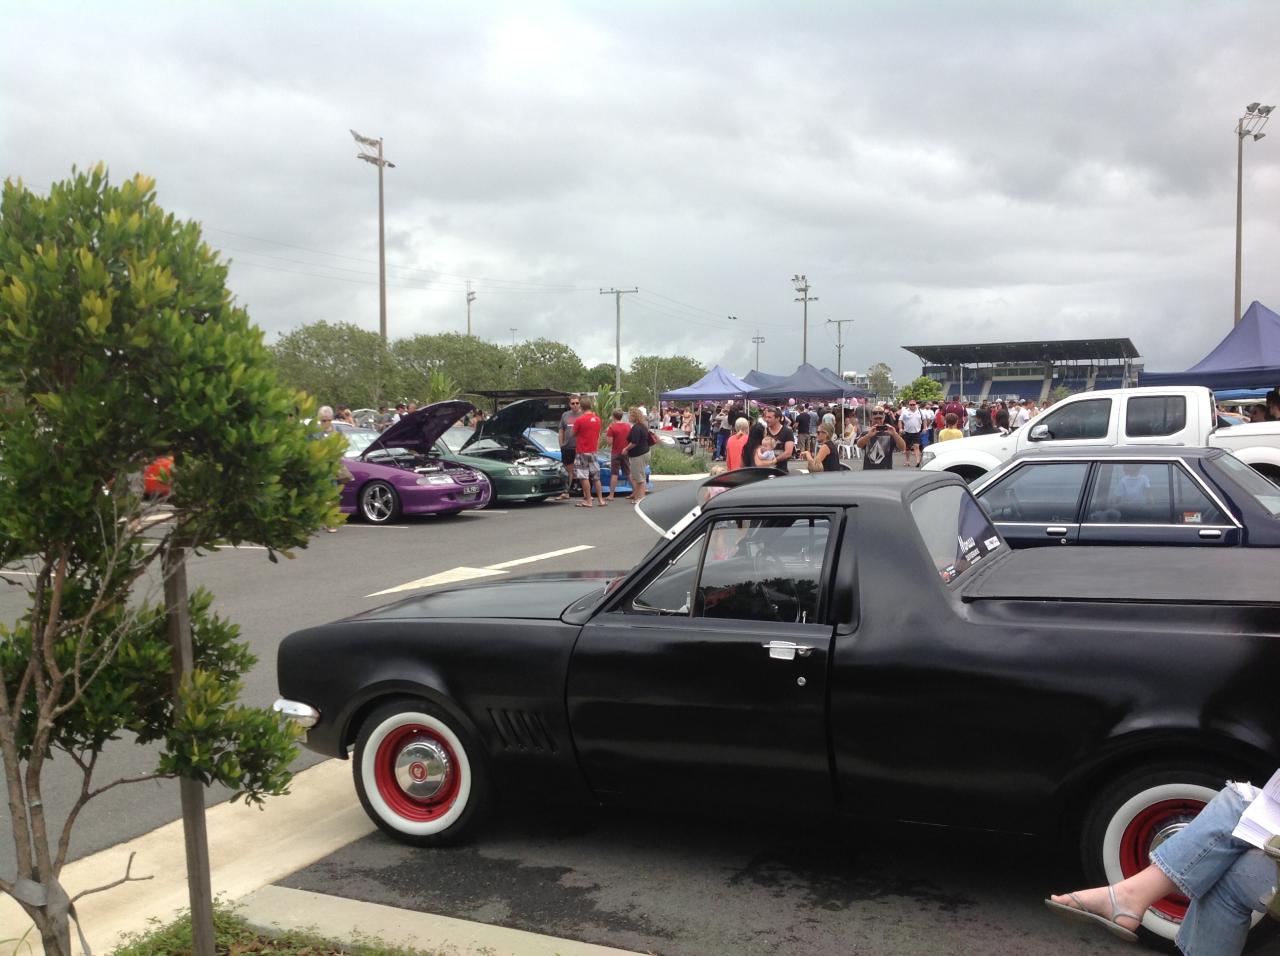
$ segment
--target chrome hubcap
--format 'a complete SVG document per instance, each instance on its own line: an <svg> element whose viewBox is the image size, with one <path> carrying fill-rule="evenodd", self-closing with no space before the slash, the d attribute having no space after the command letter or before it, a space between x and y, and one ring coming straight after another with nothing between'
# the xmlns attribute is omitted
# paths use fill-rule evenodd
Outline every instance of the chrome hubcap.
<svg viewBox="0 0 1280 956"><path fill-rule="evenodd" d="M409 796L418 800L429 800L445 786L452 770L450 759L444 747L435 741L427 739L413 741L404 747L396 757L394 774L399 787Z"/></svg>
<svg viewBox="0 0 1280 956"><path fill-rule="evenodd" d="M365 494L365 515L372 520L383 520L391 514L391 492L380 486L369 489Z"/></svg>
<svg viewBox="0 0 1280 956"><path fill-rule="evenodd" d="M1153 853L1160 846L1187 825L1189 821L1188 819L1182 819L1167 824L1159 829L1152 838L1149 848L1149 853Z"/></svg>

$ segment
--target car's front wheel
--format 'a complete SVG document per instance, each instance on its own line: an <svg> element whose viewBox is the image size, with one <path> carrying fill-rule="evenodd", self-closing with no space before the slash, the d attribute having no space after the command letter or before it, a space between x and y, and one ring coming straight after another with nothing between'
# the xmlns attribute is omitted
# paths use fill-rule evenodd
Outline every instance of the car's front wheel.
<svg viewBox="0 0 1280 956"><path fill-rule="evenodd" d="M401 508L399 497L392 485L384 481L376 480L364 485L359 494L359 503L360 513L366 521L375 524L386 524L394 521L400 516Z"/></svg>
<svg viewBox="0 0 1280 956"><path fill-rule="evenodd" d="M1082 828L1082 860L1088 885L1110 885L1138 873L1151 863L1151 852L1187 825L1220 790L1228 777L1227 771L1210 767L1164 765L1142 768L1119 779L1105 789L1091 805ZM1172 951L1172 942L1185 917L1190 900L1180 894L1170 894L1145 912L1139 934L1147 943ZM1247 948L1252 948L1275 935L1280 925L1256 920Z"/></svg>
<svg viewBox="0 0 1280 956"><path fill-rule="evenodd" d="M380 707L366 719L359 730L353 760L353 776L361 804L378 827L397 840L414 845L440 845L468 839L486 814L489 802L488 777L479 746L456 722L421 700L399 700Z"/></svg>

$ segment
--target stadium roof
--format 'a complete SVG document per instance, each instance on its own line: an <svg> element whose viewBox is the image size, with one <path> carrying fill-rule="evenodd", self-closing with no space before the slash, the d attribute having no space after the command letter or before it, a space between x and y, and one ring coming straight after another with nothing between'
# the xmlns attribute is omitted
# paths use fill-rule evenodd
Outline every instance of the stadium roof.
<svg viewBox="0 0 1280 956"><path fill-rule="evenodd" d="M923 346L902 346L928 364L939 365L990 363L1093 361L1135 359L1141 357L1129 338L1115 338L1111 339L1095 339L966 344Z"/></svg>

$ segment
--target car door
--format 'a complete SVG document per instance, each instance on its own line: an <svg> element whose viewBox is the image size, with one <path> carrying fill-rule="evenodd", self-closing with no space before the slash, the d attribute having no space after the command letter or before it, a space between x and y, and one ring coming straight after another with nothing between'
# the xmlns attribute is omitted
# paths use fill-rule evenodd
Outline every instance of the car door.
<svg viewBox="0 0 1280 956"><path fill-rule="evenodd" d="M1026 442L1030 443L1029 447L1053 448L1104 446L1114 443L1112 420L1117 411L1111 398L1096 398L1067 402L1039 416L1026 429Z"/></svg>
<svg viewBox="0 0 1280 956"><path fill-rule="evenodd" d="M572 655L567 686L568 714L580 764L593 790L603 801L636 805L728 804L794 811L831 810L834 806L826 721L827 680L833 628L827 619L828 578L840 532L840 511L732 514L717 510L694 525L583 627Z"/></svg>
<svg viewBox="0 0 1280 956"><path fill-rule="evenodd" d="M980 487L976 495L997 528L1013 548L1024 548L1076 543L1079 535L1079 507L1091 465L1088 461L1024 461L992 481Z"/></svg>
<svg viewBox="0 0 1280 956"><path fill-rule="evenodd" d="M1080 543L1087 544L1218 546L1235 546L1241 543L1240 526L1212 492L1197 478L1193 477L1180 460L1111 460L1099 463L1096 476L1090 489L1080 530Z"/></svg>

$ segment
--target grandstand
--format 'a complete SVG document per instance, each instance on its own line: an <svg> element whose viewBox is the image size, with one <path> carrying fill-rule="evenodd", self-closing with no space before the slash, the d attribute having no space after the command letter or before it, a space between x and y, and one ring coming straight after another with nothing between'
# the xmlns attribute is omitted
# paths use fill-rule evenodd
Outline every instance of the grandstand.
<svg viewBox="0 0 1280 956"><path fill-rule="evenodd" d="M922 374L938 381L943 387L945 395L967 401L1023 399L1045 400L1059 387L1074 392L1106 388L1132 387L1136 385L1144 363L1129 338L1118 338L924 346L902 346L923 361Z"/></svg>

